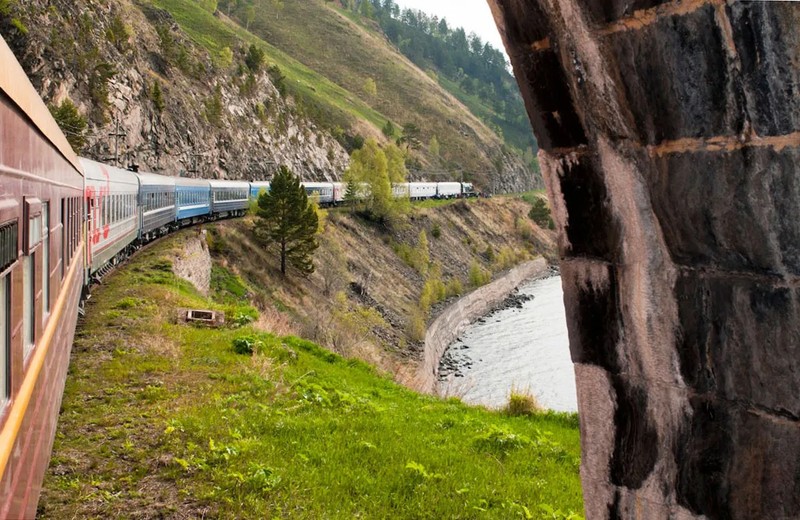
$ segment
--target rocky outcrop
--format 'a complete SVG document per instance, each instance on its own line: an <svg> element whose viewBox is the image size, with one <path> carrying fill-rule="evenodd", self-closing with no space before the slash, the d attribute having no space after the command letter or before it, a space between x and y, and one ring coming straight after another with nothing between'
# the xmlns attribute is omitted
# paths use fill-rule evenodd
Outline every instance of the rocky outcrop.
<svg viewBox="0 0 800 520"><path fill-rule="evenodd" d="M115 0L109 2L32 0L16 4L26 35L12 28L3 33L45 102L57 104L69 97L89 119L88 139L82 154L111 163L117 156L122 167L136 161L143 170L205 178L266 179L281 165L286 165L307 180L337 180L350 162L347 152L330 134L299 114L293 100L282 97L264 66L248 81L249 70L243 68L246 49L233 43L233 64L227 65L194 43L181 29L171 14L146 3ZM153 88L158 82L163 106L154 99Z"/></svg>
<svg viewBox="0 0 800 520"><path fill-rule="evenodd" d="M188 235L182 242L182 250L175 257L173 261L173 271L175 275L189 282L202 294L208 296L211 284L212 261L207 242L206 230L198 228Z"/></svg>
<svg viewBox="0 0 800 520"><path fill-rule="evenodd" d="M800 515L800 366L800 97L800 5L792 2L726 2L722 0L531 0L489 0L514 66L541 149L540 157L558 228L572 357L576 367L582 441L582 474L587 518L793 518Z"/></svg>

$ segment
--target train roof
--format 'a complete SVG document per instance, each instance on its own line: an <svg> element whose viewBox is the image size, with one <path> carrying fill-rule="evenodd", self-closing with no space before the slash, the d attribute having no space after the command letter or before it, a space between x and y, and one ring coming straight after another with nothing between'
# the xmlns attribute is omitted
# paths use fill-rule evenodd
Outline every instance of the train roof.
<svg viewBox="0 0 800 520"><path fill-rule="evenodd" d="M245 188L249 189L250 183L245 181L218 180L208 180L212 188Z"/></svg>
<svg viewBox="0 0 800 520"><path fill-rule="evenodd" d="M210 187L209 180L205 179L194 178L182 177L174 177L176 186L195 186L208 188Z"/></svg>
<svg viewBox="0 0 800 520"><path fill-rule="evenodd" d="M134 173L139 179L141 186L174 186L176 183L176 178L145 172Z"/></svg>
<svg viewBox="0 0 800 520"><path fill-rule="evenodd" d="M49 110L32 84L11 50L1 36L0 39L0 89L20 110L67 161L71 163L82 176L83 172L77 156L51 114Z"/></svg>
<svg viewBox="0 0 800 520"><path fill-rule="evenodd" d="M136 176L133 172L116 167L97 162L83 157L79 157L79 161L82 167L85 177L87 181L112 182L116 184L126 184L136 186L138 189L139 182Z"/></svg>

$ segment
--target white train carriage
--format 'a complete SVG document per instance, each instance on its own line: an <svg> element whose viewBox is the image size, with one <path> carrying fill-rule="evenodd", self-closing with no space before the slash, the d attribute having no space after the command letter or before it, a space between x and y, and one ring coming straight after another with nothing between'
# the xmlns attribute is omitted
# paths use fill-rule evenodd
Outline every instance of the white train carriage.
<svg viewBox="0 0 800 520"><path fill-rule="evenodd" d="M88 275L94 275L107 264L114 263L125 255L128 246L138 238L139 226L139 214L137 210L137 199L140 185L137 176L129 171L81 158L80 162L85 174L85 191L88 233Z"/></svg>
<svg viewBox="0 0 800 520"><path fill-rule="evenodd" d="M167 233L176 220L175 183L175 178L149 173L136 173L140 184L139 200L140 222L140 240L147 241Z"/></svg>
<svg viewBox="0 0 800 520"><path fill-rule="evenodd" d="M214 217L218 217L241 216L245 214L249 206L249 197L251 186L249 182L241 181L210 180L212 199L212 213Z"/></svg>
<svg viewBox="0 0 800 520"><path fill-rule="evenodd" d="M392 186L392 193L393 197L397 199L408 198L410 197L410 188L409 183L394 183Z"/></svg>
<svg viewBox="0 0 800 520"><path fill-rule="evenodd" d="M334 204L334 187L333 183L327 182L301 182L310 200L313 197L317 197L317 201L320 206L329 206Z"/></svg>
<svg viewBox="0 0 800 520"><path fill-rule="evenodd" d="M462 184L459 182L438 182L437 185L437 189L436 198L441 199L448 199L457 198L462 196Z"/></svg>
<svg viewBox="0 0 800 520"><path fill-rule="evenodd" d="M409 185L409 195L412 200L419 200L435 198L437 194L437 183L431 182L411 182Z"/></svg>

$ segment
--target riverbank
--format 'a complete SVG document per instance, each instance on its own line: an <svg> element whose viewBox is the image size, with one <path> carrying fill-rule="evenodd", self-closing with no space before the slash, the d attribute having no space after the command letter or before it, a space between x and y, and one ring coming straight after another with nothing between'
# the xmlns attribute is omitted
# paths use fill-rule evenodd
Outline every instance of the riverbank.
<svg viewBox="0 0 800 520"><path fill-rule="evenodd" d="M462 297L445 309L430 325L426 333L422 358L414 379L414 388L418 391L426 393L436 393L440 362L446 350L464 331L472 323L488 313L504 301L512 291L525 282L550 273L546 259L538 258L515 267L502 276L491 282Z"/></svg>

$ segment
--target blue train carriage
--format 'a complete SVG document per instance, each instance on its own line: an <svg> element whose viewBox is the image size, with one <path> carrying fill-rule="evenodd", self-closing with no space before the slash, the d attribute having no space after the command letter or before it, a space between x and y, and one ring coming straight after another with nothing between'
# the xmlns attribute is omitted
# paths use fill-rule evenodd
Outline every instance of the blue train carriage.
<svg viewBox="0 0 800 520"><path fill-rule="evenodd" d="M211 204L212 214L213 218L221 218L238 216L242 216L247 212L249 205L249 198L251 186L249 182L241 181L217 180L210 180L209 183L211 188L212 198Z"/></svg>
<svg viewBox="0 0 800 520"><path fill-rule="evenodd" d="M139 192L140 232L139 238L144 243L166 234L175 223L176 215L175 193L176 185L175 178L149 173L135 173L140 185Z"/></svg>
<svg viewBox="0 0 800 520"><path fill-rule="evenodd" d="M310 200L315 197L319 206L332 206L334 203L334 185L330 182L301 182Z"/></svg>
<svg viewBox="0 0 800 520"><path fill-rule="evenodd" d="M179 226L186 226L201 222L207 219L211 213L211 186L208 180L179 177L175 179L176 201L176 221Z"/></svg>
<svg viewBox="0 0 800 520"><path fill-rule="evenodd" d="M87 220L87 281L96 276L106 265L114 265L123 260L129 255L132 244L138 238L139 226L138 198L139 182L135 174L129 171L102 164L82 157L80 161L85 173L85 189Z"/></svg>
<svg viewBox="0 0 800 520"><path fill-rule="evenodd" d="M250 182L250 199L256 201L257 201L259 197L262 192L269 192L270 186L270 182L264 181L260 181L256 182Z"/></svg>

